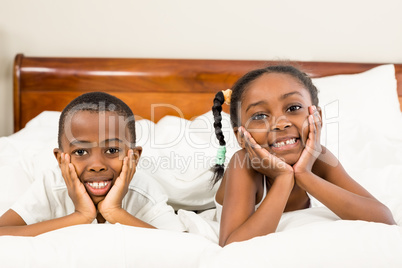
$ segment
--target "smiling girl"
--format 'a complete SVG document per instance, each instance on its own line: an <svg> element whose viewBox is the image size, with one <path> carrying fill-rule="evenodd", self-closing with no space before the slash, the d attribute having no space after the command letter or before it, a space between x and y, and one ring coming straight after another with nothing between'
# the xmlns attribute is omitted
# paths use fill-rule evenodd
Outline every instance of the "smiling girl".
<svg viewBox="0 0 402 268"><path fill-rule="evenodd" d="M220 220L220 245L224 246L236 241L241 241L275 232L283 212L305 209L310 206L309 194L326 206L342 219L349 220L361 220L395 224L390 210L376 199L348 175L334 155L319 143L322 123L316 88L308 76L293 66L279 65L251 71L236 82L232 92L218 92L215 97L213 107L215 132L220 144L214 178L214 183L223 178L215 197L218 220ZM221 106L225 101L230 103L230 111L231 123L238 141L242 149L235 153L224 172L225 141L221 128Z"/></svg>

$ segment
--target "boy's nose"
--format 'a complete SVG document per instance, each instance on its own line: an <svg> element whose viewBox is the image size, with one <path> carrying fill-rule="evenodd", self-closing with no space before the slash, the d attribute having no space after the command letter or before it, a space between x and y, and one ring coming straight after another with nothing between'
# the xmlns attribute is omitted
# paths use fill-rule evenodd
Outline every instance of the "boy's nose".
<svg viewBox="0 0 402 268"><path fill-rule="evenodd" d="M283 129L290 127L292 125L290 121L284 116L281 116L277 118L273 118L272 122L271 123L271 131L285 130Z"/></svg>
<svg viewBox="0 0 402 268"><path fill-rule="evenodd" d="M89 166L89 170L94 172L98 172L107 170L107 166L104 163L103 159L101 157L97 157L95 156L91 158L93 159L92 160Z"/></svg>

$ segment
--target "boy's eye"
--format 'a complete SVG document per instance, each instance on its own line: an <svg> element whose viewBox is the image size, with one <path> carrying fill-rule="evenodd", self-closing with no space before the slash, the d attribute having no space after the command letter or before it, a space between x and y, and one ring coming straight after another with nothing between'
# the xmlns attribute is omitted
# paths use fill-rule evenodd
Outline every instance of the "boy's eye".
<svg viewBox="0 0 402 268"><path fill-rule="evenodd" d="M265 114L256 114L252 116L252 120L262 120L267 118L267 115Z"/></svg>
<svg viewBox="0 0 402 268"><path fill-rule="evenodd" d="M300 105L294 105L290 106L287 110L287 111L292 112L296 111L302 108Z"/></svg>
<svg viewBox="0 0 402 268"><path fill-rule="evenodd" d="M106 150L106 153L109 154L115 154L120 152L120 149L118 148L110 148Z"/></svg>
<svg viewBox="0 0 402 268"><path fill-rule="evenodd" d="M74 151L74 154L78 156L82 156L88 154L88 152L87 151L82 149L77 149L79 150Z"/></svg>

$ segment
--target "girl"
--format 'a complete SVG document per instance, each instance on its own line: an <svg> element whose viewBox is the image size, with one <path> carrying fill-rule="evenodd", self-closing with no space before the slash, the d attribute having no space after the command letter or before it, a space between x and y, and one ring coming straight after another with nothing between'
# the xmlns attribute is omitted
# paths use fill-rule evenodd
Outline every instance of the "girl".
<svg viewBox="0 0 402 268"><path fill-rule="evenodd" d="M220 92L216 94L213 108L215 132L221 146L218 152L217 163L214 169L214 183L223 178L215 197L218 219L220 223L220 245L224 246L235 241L241 241L275 232L283 212L305 209L310 206L309 194L313 196L341 218L347 220L361 220L395 224L391 211L349 176L333 154L320 144L321 120L321 111L318 107L317 89L307 75L292 66L271 66L266 68L251 71L237 81L233 87L233 92ZM234 154L225 173L223 163L224 163L225 143L221 128L221 113L223 101L230 102L231 123L238 141L242 149Z"/></svg>

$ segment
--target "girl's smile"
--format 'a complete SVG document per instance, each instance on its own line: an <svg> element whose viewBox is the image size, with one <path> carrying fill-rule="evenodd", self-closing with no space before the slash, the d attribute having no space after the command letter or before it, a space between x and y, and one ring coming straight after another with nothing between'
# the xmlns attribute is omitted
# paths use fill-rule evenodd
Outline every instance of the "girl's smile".
<svg viewBox="0 0 402 268"><path fill-rule="evenodd" d="M270 145L270 149L273 151L277 151L290 150L298 146L299 144L300 139L295 137L282 137L284 138L279 138L274 142L271 144Z"/></svg>
<svg viewBox="0 0 402 268"><path fill-rule="evenodd" d="M309 132L307 119L309 114L308 108L312 103L309 91L302 86L296 79L289 75L278 73L265 74L251 83L244 93L244 98L241 105L241 124L252 136L258 144L265 148L271 153L285 160L288 164L292 165L297 162L304 148Z"/></svg>

